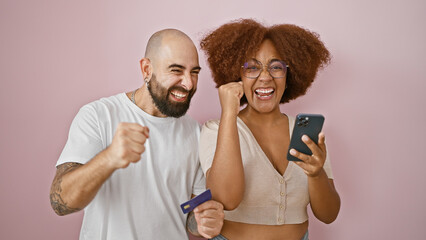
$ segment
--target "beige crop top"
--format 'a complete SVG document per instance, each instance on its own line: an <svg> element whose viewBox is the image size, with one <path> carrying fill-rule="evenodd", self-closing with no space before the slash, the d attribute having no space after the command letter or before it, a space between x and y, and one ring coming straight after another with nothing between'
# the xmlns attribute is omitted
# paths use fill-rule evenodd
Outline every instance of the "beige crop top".
<svg viewBox="0 0 426 240"><path fill-rule="evenodd" d="M308 220L307 207L309 200L307 177L303 170L294 163L290 161L283 176L276 170L263 151L250 130L240 118L237 118L237 123L239 135L241 152L245 175L245 190L243 199L237 208L231 211L225 211L225 219L232 221L253 224L271 225L294 224L302 223ZM202 128L200 140L200 161L204 174L211 167L216 148L219 120L212 120L205 123ZM328 177L333 178L329 159L327 154L327 158L323 167ZM291 135L294 125L294 118L289 116L289 129Z"/></svg>

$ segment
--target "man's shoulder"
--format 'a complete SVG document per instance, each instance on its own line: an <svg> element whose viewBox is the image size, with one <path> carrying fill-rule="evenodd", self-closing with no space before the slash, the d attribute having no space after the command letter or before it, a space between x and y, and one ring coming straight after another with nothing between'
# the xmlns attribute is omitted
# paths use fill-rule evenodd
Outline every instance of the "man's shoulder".
<svg viewBox="0 0 426 240"><path fill-rule="evenodd" d="M120 93L115 95L107 97L103 97L101 98L88 103L82 106L81 109L92 109L96 111L102 110L105 109L109 109L122 106L126 102L123 100L123 96L125 96L125 93Z"/></svg>
<svg viewBox="0 0 426 240"><path fill-rule="evenodd" d="M106 97L103 97L99 99L93 101L85 105L91 106L110 105L124 104L123 97L124 95L125 97L125 93L120 93L118 94Z"/></svg>

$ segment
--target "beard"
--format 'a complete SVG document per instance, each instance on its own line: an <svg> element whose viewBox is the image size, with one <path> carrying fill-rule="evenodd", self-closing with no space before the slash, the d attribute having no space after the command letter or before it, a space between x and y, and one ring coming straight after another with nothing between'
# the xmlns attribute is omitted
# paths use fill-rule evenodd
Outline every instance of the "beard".
<svg viewBox="0 0 426 240"><path fill-rule="evenodd" d="M153 74L151 79L147 87L155 105L161 113L169 117L173 117L178 118L184 115L187 111L190 105L190 101L195 92L194 87L192 90L188 91L183 88L184 87L174 86L168 89L160 85L156 78L155 74ZM186 100L183 102L177 102L169 100L170 95L172 90L177 90L188 94Z"/></svg>

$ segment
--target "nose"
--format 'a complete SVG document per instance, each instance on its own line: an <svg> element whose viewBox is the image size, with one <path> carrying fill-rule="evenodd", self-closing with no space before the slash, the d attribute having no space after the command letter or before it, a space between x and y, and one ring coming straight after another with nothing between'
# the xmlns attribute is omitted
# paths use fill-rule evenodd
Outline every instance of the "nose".
<svg viewBox="0 0 426 240"><path fill-rule="evenodd" d="M258 79L262 81L267 81L272 80L272 77L268 70L268 67L267 66L263 66L262 71L261 71L259 76Z"/></svg>
<svg viewBox="0 0 426 240"><path fill-rule="evenodd" d="M194 84L192 78L191 73L187 73L183 75L183 79L182 79L181 83L184 88L189 91L193 88Z"/></svg>

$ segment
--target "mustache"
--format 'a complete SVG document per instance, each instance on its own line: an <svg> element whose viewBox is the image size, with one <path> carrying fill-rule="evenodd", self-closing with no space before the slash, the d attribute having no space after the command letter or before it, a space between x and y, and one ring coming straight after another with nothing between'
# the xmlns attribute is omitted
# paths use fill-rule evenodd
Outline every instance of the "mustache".
<svg viewBox="0 0 426 240"><path fill-rule="evenodd" d="M192 93L193 91L193 89L189 90L187 90L184 88L180 86L174 86L169 89L169 93L174 90L180 91L188 94L188 95Z"/></svg>

